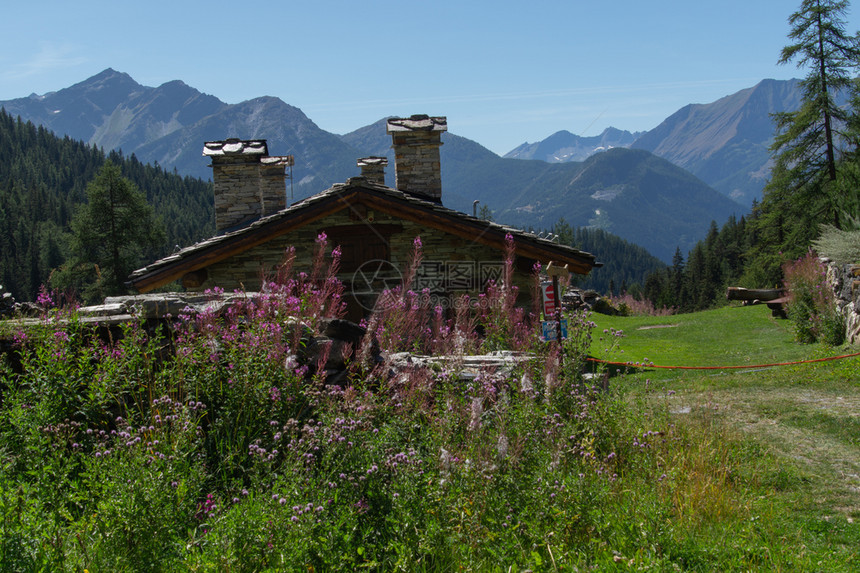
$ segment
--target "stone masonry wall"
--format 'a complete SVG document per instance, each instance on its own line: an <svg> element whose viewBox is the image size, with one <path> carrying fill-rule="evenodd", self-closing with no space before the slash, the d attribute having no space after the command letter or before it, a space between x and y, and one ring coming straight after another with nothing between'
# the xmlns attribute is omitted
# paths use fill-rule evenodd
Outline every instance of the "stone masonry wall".
<svg viewBox="0 0 860 573"><path fill-rule="evenodd" d="M357 164L361 170L361 176L367 178L370 182L385 185L385 168L388 164L387 158L373 156L358 159Z"/></svg>
<svg viewBox="0 0 860 573"><path fill-rule="evenodd" d="M261 163L259 167L259 178L261 205L260 215L265 216L273 214L287 207L286 196L285 169L283 165L278 163L269 165Z"/></svg>
<svg viewBox="0 0 860 573"><path fill-rule="evenodd" d="M396 188L405 192L424 196L435 202L441 202L442 192L441 180L440 145L440 133L431 131L422 132L393 133L393 147L395 151L395 168Z"/></svg>
<svg viewBox="0 0 860 573"><path fill-rule="evenodd" d="M846 341L851 344L860 344L860 265L854 264L839 264L822 258L827 267L827 280L835 292L838 307L845 321L846 327Z"/></svg>
<svg viewBox="0 0 860 573"><path fill-rule="evenodd" d="M498 250L433 229L378 213L374 213L374 224L398 224L403 229L390 236L390 266L381 270L390 274L394 284L399 284L398 273L405 273L413 252L413 242L416 236L421 238L424 264L416 286L428 288L431 293L476 294L482 290L484 278L499 278L504 262L504 254ZM291 246L295 247L294 271L310 271L317 235L328 228L365 225L352 219L348 210L339 212L221 262L214 264L207 268L207 279L196 290L203 290L218 286L229 292L236 289L251 291L261 289L261 276L273 277L278 267L283 263L286 251ZM516 269L530 268L533 261L525 260L515 265L514 282L520 293L519 304L528 304L532 278L530 272ZM353 279L364 280L364 276L356 275L354 268L339 274L349 294L354 287L361 289L367 285L353 284ZM478 279L470 283L465 280L470 274ZM444 284L438 281L440 273L448 283ZM377 271L374 267L366 270L365 275ZM328 253L335 245L330 240ZM481 288L474 288L479 282Z"/></svg>
<svg viewBox="0 0 860 573"><path fill-rule="evenodd" d="M262 211L260 189L261 185L259 163L256 157L251 157L249 162L244 156L234 157L223 157L213 158L213 174L216 227L216 231L222 231L259 217Z"/></svg>

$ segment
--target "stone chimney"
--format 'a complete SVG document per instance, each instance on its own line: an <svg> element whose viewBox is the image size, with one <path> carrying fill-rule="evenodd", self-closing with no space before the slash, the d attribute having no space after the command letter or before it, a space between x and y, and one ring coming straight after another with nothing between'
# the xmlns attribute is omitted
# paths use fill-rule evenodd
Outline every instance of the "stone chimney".
<svg viewBox="0 0 860 573"><path fill-rule="evenodd" d="M388 160L384 157L371 156L369 157L361 158L357 160L357 164L361 169L361 176L365 177L369 181L380 185L384 185L385 168L388 164Z"/></svg>
<svg viewBox="0 0 860 573"><path fill-rule="evenodd" d="M414 115L408 118L392 118L387 121L387 133L392 136L392 147L395 153L395 173L397 189L423 199L441 204L442 189L441 184L441 168L440 159L441 133L447 130L447 119L443 117L430 117L426 115Z"/></svg>
<svg viewBox="0 0 860 573"><path fill-rule="evenodd" d="M220 233L286 208L285 167L294 165L293 156L268 156L266 140L241 140L233 138L222 141L205 142L203 154L212 160L216 226L216 232Z"/></svg>

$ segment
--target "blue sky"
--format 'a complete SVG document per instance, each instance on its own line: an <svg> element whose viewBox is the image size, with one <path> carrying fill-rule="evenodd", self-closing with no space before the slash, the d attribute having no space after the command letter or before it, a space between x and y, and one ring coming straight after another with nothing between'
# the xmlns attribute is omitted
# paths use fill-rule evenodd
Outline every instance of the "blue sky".
<svg viewBox="0 0 860 573"><path fill-rule="evenodd" d="M649 130L687 103L708 103L769 78L786 79L804 74L792 65L777 66L780 50L787 43L788 17L801 1L731 0L700 2L666 0L566 1L387 1L223 2L219 1L73 2L25 1L3 8L4 31L0 53L0 101L54 91L83 80L109 67L129 74L142 85L155 86L176 79L231 104L262 95L275 96L299 108L324 130L343 134L390 115L422 113L448 116L449 131L469 138L502 155L525 141L538 141L561 129L585 136L596 135L609 126L635 131ZM851 10L845 28L852 34L860 28L860 18Z"/></svg>

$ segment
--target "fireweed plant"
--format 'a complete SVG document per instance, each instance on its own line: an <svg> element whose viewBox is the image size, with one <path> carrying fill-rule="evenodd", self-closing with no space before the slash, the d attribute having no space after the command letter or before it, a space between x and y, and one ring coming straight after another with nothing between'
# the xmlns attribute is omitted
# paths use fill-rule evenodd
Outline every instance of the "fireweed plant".
<svg viewBox="0 0 860 573"><path fill-rule="evenodd" d="M377 301L376 310L365 325L373 335L364 342L378 341L380 346L392 352L411 351L424 354L457 355L496 350L532 350L537 343L536 314L516 305L518 289L513 283L514 242L512 235L507 235L505 261L501 282L490 281L483 292L472 298L464 294L452 300L453 318L447 318L443 307L429 303L432 299L428 290L417 292L410 289L423 259L421 240L417 236L413 243L413 251L403 276L402 286L383 291ZM535 266L532 290L538 289L540 267Z"/></svg>
<svg viewBox="0 0 860 573"><path fill-rule="evenodd" d="M74 312L52 314L16 336L17 352L0 363L0 571L256 571L451 570L456 567L511 570L613 566L622 554L641 564L683 564L695 532L674 524L673 474L664 461L684 448L685 438L659 415L633 411L612 391L598 391L582 377L593 325L586 314L568 315L570 338L562 345L539 341L536 316L517 306L512 282L513 242L510 238L504 277L470 304L467 299L449 316L408 288L422 257L419 239L403 286L381 296L361 348L343 350L349 373L345 383L325 384L325 365L331 348L320 351L309 365L306 346L326 320L343 314L343 288L336 278L339 253L320 235L311 273L294 273L292 251L257 296L237 295L226 312L182 312L168 330L134 321L108 336L82 324ZM457 356L500 349L528 352L530 359L500 371L464 372ZM452 356L446 366L392 369L390 355L401 350Z"/></svg>
<svg viewBox="0 0 860 573"><path fill-rule="evenodd" d="M845 329L843 319L837 308L835 296L827 281L826 268L815 252L811 250L798 260L784 264L785 286L788 292L787 314L793 325L796 339L804 344L820 341L831 346L837 346L843 343L845 338Z"/></svg>

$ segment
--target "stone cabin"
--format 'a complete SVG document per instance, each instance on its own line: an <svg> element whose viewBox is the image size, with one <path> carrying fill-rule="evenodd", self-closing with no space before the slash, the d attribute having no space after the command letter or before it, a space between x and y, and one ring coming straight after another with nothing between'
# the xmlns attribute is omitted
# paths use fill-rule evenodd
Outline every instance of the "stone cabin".
<svg viewBox="0 0 860 573"><path fill-rule="evenodd" d="M204 143L203 155L212 160L216 218L216 236L179 251L131 274L129 284L141 294L178 280L189 292L213 288L259 290L264 276L272 276L290 246L295 247L297 271L309 269L317 236L325 231L331 246L340 245L342 252L339 277L344 281L349 308L348 317L354 320L366 315L382 287L394 286L411 258L414 238L420 237L423 247L423 261L412 287L418 290L428 289L437 304L448 305L456 295L482 291L487 280L501 278L507 235L513 236L516 257L514 282L519 286L524 305L527 301L534 262L566 264L573 273L586 274L598 264L594 256L517 229L490 222L442 206L440 157L441 133L447 130L446 118L422 116L388 119L387 127L395 154L396 189L384 186L385 157L359 158L360 175L291 205L286 205L285 168L294 164L292 156L269 157L265 140L230 140Z"/></svg>

